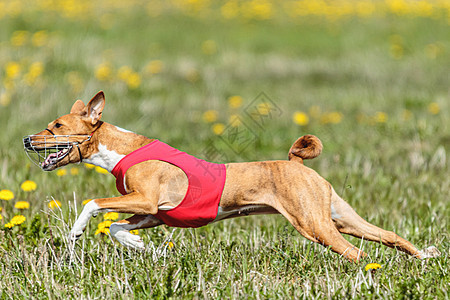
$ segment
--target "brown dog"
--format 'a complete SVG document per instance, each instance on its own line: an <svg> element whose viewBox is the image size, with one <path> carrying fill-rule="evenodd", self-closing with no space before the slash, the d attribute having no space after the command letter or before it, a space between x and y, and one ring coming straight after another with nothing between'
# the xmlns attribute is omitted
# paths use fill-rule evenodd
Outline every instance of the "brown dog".
<svg viewBox="0 0 450 300"><path fill-rule="evenodd" d="M356 261L367 255L344 239L341 233L377 242L402 251L420 259L438 256L439 252L434 246L420 251L408 241L391 232L377 227L365 221L344 200L340 198L330 184L313 170L303 165L303 159L313 159L321 153L322 145L317 137L310 135L299 138L289 150L289 161L272 161L225 164L226 176L215 221L246 215L280 213L307 239L322 244L352 261ZM48 124L48 129L23 139L26 152L39 155L43 159L38 164L44 171L50 171L68 164L82 161L100 166L111 172L118 163L128 154L150 143L154 140L114 126L100 120L105 103L104 92L99 92L90 101L86 107L80 99L76 101L69 114L63 116ZM141 249L145 247L140 237L128 232L134 229L148 228L163 224L155 215L164 210L171 210L181 203L188 189L189 181L185 172L173 164L159 160L147 160L129 168L124 179L125 195L119 197L96 199L86 205L71 230L71 238L76 239L81 236L90 218L100 212L109 211L135 214L132 217L112 224L109 232L125 246Z"/></svg>

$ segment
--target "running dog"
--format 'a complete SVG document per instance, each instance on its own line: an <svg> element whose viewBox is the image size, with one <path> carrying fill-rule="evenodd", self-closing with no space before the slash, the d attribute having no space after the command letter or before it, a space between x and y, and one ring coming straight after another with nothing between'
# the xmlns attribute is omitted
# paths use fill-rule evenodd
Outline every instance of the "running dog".
<svg viewBox="0 0 450 300"><path fill-rule="evenodd" d="M351 261L356 261L367 255L346 240L341 234L346 234L383 244L404 252L416 258L422 259L439 256L440 252L433 246L421 250L393 232L384 230L364 220L338 195L330 184L313 170L303 165L303 160L315 158L321 153L322 145L318 137L307 135L299 138L290 149L288 155L289 160L218 164L210 163L182 152L164 143L100 121L105 104L104 92L100 91L85 105L80 99L75 102L69 113L49 123L46 129L34 135L24 137L23 142L27 154L38 157L37 163L44 171L51 171L71 163L85 162L104 168L116 176L116 185L122 196L110 198L95 199L86 204L73 226L70 236L74 241L81 236L90 218L101 212L109 211L134 214L129 218L113 223L110 227L110 234L126 247L146 249L140 236L131 234L130 230L148 228L164 224L177 227L198 227L224 219L257 214L281 214L306 238L327 247Z"/></svg>

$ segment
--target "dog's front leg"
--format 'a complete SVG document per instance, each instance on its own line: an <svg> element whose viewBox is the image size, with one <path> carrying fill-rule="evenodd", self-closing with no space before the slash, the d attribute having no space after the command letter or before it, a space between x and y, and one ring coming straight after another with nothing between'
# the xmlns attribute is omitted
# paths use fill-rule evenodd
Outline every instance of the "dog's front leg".
<svg viewBox="0 0 450 300"><path fill-rule="evenodd" d="M70 234L70 238L74 240L78 239L84 231L91 217L103 211L112 211L122 213L127 213L141 215L152 215L156 214L158 210L156 198L150 199L137 192L135 192L119 197L95 199L86 204L80 215L75 222Z"/></svg>

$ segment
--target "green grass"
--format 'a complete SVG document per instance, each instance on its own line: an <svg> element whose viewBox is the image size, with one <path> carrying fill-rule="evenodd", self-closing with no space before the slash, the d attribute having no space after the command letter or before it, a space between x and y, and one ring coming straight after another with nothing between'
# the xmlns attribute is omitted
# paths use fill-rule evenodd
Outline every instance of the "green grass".
<svg viewBox="0 0 450 300"><path fill-rule="evenodd" d="M0 19L0 65L3 70L9 61L20 61L23 75L31 62L42 61L46 69L33 86L24 84L22 75L13 80L15 88L0 87L0 92L11 97L9 105L0 107L0 188L15 192L15 200L0 202L2 220L0 232L0 298L205 298L412 298L441 299L449 297L449 171L450 127L448 94L450 55L447 24L442 20L385 17L381 19L349 20L332 23L311 20L296 24L289 22L226 22L167 15L152 19L136 12L114 20L111 29L102 29L97 22L75 22L53 16L48 19L38 15ZM393 230L421 248L436 244L443 256L426 261L419 261L378 244L348 238L370 255L359 264L352 264L330 251L303 238L280 216L251 217L229 220L198 229L174 229L163 226L139 232L149 246L145 253L127 250L106 236L93 235L102 215L92 220L81 240L73 247L66 238L84 199L117 195L113 177L79 166L79 174L59 177L54 173L44 173L30 163L22 150L21 137L44 129L47 123L68 111L77 98L87 101L100 89L105 90L107 105L102 116L105 121L163 141L191 154L205 158L205 150L212 142L220 151L214 158L236 161L286 159L288 149L298 136L309 133L317 135L324 144L324 152L316 159L306 163L332 183L336 190L367 220L386 229ZM247 125L244 135L255 140L237 154L211 132L211 125L201 121L205 110L218 110L220 122L227 124L230 114L239 114ZM124 64L131 67L143 77L138 89L130 89L120 80L101 81L95 78L95 67L108 61L116 72ZM246 109L253 110L252 102L263 91L279 109L260 128L245 115ZM48 42L40 48L28 43L19 47L11 46L10 39L16 29L32 32L48 30ZM340 112L343 117L339 124L325 124L308 112L315 105L323 112ZM155 58L161 60L165 66L161 74L145 75L144 66ZM291 121L294 111L305 111L311 116L308 126L298 126ZM7 230L4 226L18 212L28 217L24 224ZM244 105L235 111L229 108L227 98L238 94L244 98ZM215 40L218 52L208 56L201 51L204 40ZM30 194L20 190L20 184L27 179L35 180L39 188ZM377 262L383 267L374 274L363 271L367 262ZM426 48L431 44L441 45L441 52L434 58L428 56ZM390 53L395 40L402 45L403 54L396 59ZM13 207L18 200L30 201L30 209L22 212ZM53 198L62 201L62 210L50 210L46 204ZM68 72L75 72L81 81L81 89L70 84ZM387 121L377 123L372 120L378 111L387 113ZM436 102L441 112L432 115L427 108ZM168 249L167 241L174 242L174 249ZM411 115L404 119L405 110Z"/></svg>

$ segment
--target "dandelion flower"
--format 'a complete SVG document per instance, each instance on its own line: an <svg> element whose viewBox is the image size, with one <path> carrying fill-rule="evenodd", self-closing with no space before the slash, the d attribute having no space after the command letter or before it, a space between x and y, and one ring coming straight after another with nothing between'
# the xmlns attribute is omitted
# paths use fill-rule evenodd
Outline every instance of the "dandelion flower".
<svg viewBox="0 0 450 300"><path fill-rule="evenodd" d="M98 228L100 229L109 228L113 222L111 220L108 220L101 222L98 224Z"/></svg>
<svg viewBox="0 0 450 300"><path fill-rule="evenodd" d="M117 220L119 218L119 214L116 212L109 212L105 214L104 217L105 220Z"/></svg>
<svg viewBox="0 0 450 300"><path fill-rule="evenodd" d="M242 124L241 119L239 116L239 115L234 114L230 116L229 121L230 125L233 127L238 127Z"/></svg>
<svg viewBox="0 0 450 300"><path fill-rule="evenodd" d="M109 228L113 222L109 220L107 220L98 224L98 227L95 233L95 235L97 235L101 233L105 234L109 234L110 233Z"/></svg>
<svg viewBox="0 0 450 300"><path fill-rule="evenodd" d="M61 206L61 202L57 200L53 200L48 203L48 207L51 209L54 209L58 207L60 208Z"/></svg>
<svg viewBox="0 0 450 300"><path fill-rule="evenodd" d="M146 65L145 69L148 73L153 74L157 74L162 72L164 65L162 61L160 60L154 60L152 61L151 61Z"/></svg>
<svg viewBox="0 0 450 300"><path fill-rule="evenodd" d="M434 114L432 115L437 115L440 111L440 107L438 103L434 102L428 105L428 109L429 113Z"/></svg>
<svg viewBox="0 0 450 300"><path fill-rule="evenodd" d="M98 228L95 233L95 235L97 235L101 233L104 234L109 234L110 232L109 228Z"/></svg>
<svg viewBox="0 0 450 300"><path fill-rule="evenodd" d="M102 174L108 174L109 172L105 169L101 167L97 166L96 165L95 170L96 172Z"/></svg>
<svg viewBox="0 0 450 300"><path fill-rule="evenodd" d="M85 162L84 166L89 169L94 169L95 167L95 165L86 163Z"/></svg>
<svg viewBox="0 0 450 300"><path fill-rule="evenodd" d="M1 221L3 217L0 215L0 219Z"/></svg>
<svg viewBox="0 0 450 300"><path fill-rule="evenodd" d="M242 104L243 102L243 98L240 96L233 96L228 99L228 101L229 107L235 109L235 108L239 108Z"/></svg>
<svg viewBox="0 0 450 300"><path fill-rule="evenodd" d="M26 221L26 217L22 215L18 215L14 216L11 220L10 223L14 225L19 225L25 222Z"/></svg>
<svg viewBox="0 0 450 300"><path fill-rule="evenodd" d="M95 73L95 77L100 80L103 81L108 80L112 78L113 72L111 67L109 63L102 63L96 67Z"/></svg>
<svg viewBox="0 0 450 300"><path fill-rule="evenodd" d="M134 235L138 235L139 233L139 231L137 230L130 230L129 232Z"/></svg>
<svg viewBox="0 0 450 300"><path fill-rule="evenodd" d="M26 192L28 192L36 190L37 186L37 185L34 181L30 180L25 180L21 185L21 189Z"/></svg>
<svg viewBox="0 0 450 300"><path fill-rule="evenodd" d="M216 121L218 116L218 112L215 110L209 110L205 112L204 112L202 117L205 122L207 123L211 123Z"/></svg>
<svg viewBox="0 0 450 300"><path fill-rule="evenodd" d="M386 113L382 112L377 112L374 117L374 121L377 123L386 123L388 118L388 115Z"/></svg>
<svg viewBox="0 0 450 300"><path fill-rule="evenodd" d="M61 177L66 175L67 174L67 170L65 169L59 169L56 174L57 176Z"/></svg>
<svg viewBox="0 0 450 300"><path fill-rule="evenodd" d="M258 113L262 115L269 115L270 112L272 107L271 107L270 103L260 103L259 105L258 103L257 109Z"/></svg>
<svg viewBox="0 0 450 300"><path fill-rule="evenodd" d="M381 268L383 267L380 264L376 263L370 263L365 266L365 271L374 270Z"/></svg>
<svg viewBox="0 0 450 300"><path fill-rule="evenodd" d="M91 201L93 200L91 199L87 199L83 201L82 204L83 205L85 205Z"/></svg>
<svg viewBox="0 0 450 300"><path fill-rule="evenodd" d="M6 77L12 79L14 79L20 76L21 71L21 67L19 63L13 61L6 63L5 69Z"/></svg>
<svg viewBox="0 0 450 300"><path fill-rule="evenodd" d="M295 124L302 126L308 125L309 121L309 118L307 114L303 112L299 111L298 111L293 114L293 120Z"/></svg>
<svg viewBox="0 0 450 300"><path fill-rule="evenodd" d="M15 224L9 223L8 223L3 226L6 228L12 228L14 225Z"/></svg>
<svg viewBox="0 0 450 300"><path fill-rule="evenodd" d="M79 168L75 167L72 167L70 170L70 174L74 176L78 175L79 173Z"/></svg>
<svg viewBox="0 0 450 300"><path fill-rule="evenodd" d="M217 135L221 135L224 131L225 129L225 125L221 123L217 123L213 125L212 128L213 133Z"/></svg>
<svg viewBox="0 0 450 300"><path fill-rule="evenodd" d="M14 199L14 193L12 191L5 189L1 190L0 191L0 200L4 200L8 201Z"/></svg>
<svg viewBox="0 0 450 300"><path fill-rule="evenodd" d="M16 201L15 208L20 209L29 209L30 205L29 202L25 201L18 201L17 203Z"/></svg>
<svg viewBox="0 0 450 300"><path fill-rule="evenodd" d="M174 247L174 243L170 241L168 242L166 242L165 245L167 245L169 249L172 249Z"/></svg>

